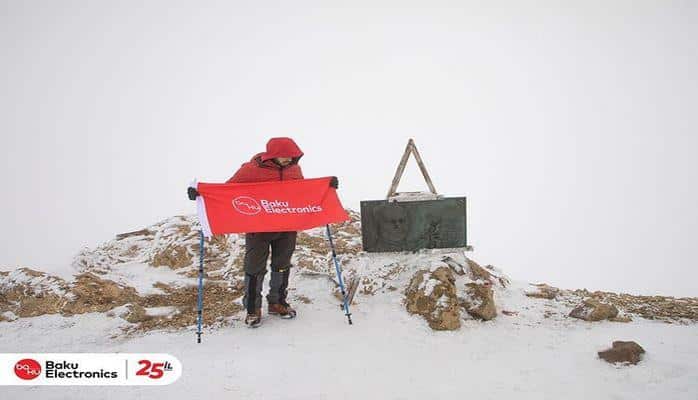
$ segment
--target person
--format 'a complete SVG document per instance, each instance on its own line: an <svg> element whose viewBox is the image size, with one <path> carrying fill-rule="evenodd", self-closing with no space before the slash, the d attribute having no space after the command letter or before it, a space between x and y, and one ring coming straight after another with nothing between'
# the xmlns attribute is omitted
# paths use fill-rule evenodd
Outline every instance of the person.
<svg viewBox="0 0 698 400"><path fill-rule="evenodd" d="M292 256L295 250L297 231L288 232L246 232L245 237L245 246L244 269L245 274L243 304L247 311L245 322L249 327L256 327L261 324L262 294L263 281L267 272L267 261L271 252L271 272L269 292L266 297L269 315L275 315L285 319L297 317L297 311L287 302L288 288ZM292 138L278 137L269 140L266 145L266 151L253 156L250 161L244 163L226 183L245 183L304 179L299 161L304 154ZM331 177L330 186L338 189L338 181L336 177ZM191 187L188 193L190 199L194 199L198 193Z"/></svg>

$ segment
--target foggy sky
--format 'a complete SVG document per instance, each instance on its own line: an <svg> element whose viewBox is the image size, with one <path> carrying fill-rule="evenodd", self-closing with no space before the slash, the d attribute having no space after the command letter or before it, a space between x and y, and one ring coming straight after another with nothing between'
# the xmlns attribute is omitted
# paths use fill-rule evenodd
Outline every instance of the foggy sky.
<svg viewBox="0 0 698 400"><path fill-rule="evenodd" d="M359 200L384 198L408 137L414 138L439 193L469 197L469 235L475 260L501 268L513 278L567 287L697 296L698 183L698 45L698 3L690 1L466 2L323 2L23 1L0 0L0 130L2 137L0 269L26 265L45 270L63 270L77 251L174 215L194 213L194 204L184 197L189 180L217 182L227 179L272 136L292 136L306 153L301 163L306 177L338 175L343 204L358 210ZM427 189L412 159L400 191Z"/></svg>

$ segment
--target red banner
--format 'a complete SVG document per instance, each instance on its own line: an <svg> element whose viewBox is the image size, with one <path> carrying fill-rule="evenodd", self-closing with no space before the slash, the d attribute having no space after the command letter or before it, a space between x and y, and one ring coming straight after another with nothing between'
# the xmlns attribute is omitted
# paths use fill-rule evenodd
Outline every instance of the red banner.
<svg viewBox="0 0 698 400"><path fill-rule="evenodd" d="M198 214L205 236L229 233L299 231L336 222L348 221L349 217L339 200L335 189L329 186L330 177L312 179L249 183L227 183L223 184L205 183L198 183L196 188L200 195L197 199Z"/></svg>

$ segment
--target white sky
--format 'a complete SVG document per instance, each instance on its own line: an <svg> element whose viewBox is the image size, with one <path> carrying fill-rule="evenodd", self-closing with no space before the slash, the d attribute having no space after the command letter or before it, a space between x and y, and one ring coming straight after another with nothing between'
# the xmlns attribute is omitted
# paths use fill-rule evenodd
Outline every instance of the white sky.
<svg viewBox="0 0 698 400"><path fill-rule="evenodd" d="M383 199L408 137L414 137L438 191L444 194L469 196L469 235L477 260L499 266L515 278L549 282L564 287L697 296L698 260L698 160L698 1L507 2L338 2L0 1L0 132L2 136L0 268L28 265L42 269L61 269L82 246L98 244L117 233L138 229L174 214L194 213L194 204L185 198L185 188L192 177L211 182L225 180L272 136L293 136L306 154L301 164L307 177L338 175L341 196L346 205L356 209L361 199ZM426 188L412 160L401 191Z"/></svg>

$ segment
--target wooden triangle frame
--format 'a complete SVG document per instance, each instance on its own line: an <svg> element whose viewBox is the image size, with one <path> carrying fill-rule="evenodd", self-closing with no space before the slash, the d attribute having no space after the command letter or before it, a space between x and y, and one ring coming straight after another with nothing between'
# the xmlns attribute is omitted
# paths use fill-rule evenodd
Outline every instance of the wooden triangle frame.
<svg viewBox="0 0 698 400"><path fill-rule="evenodd" d="M410 138L408 142L403 155L398 166L386 199L396 195L396 191L410 155L411 154L413 155L429 188L434 195L438 195L420 155L412 138Z"/></svg>

